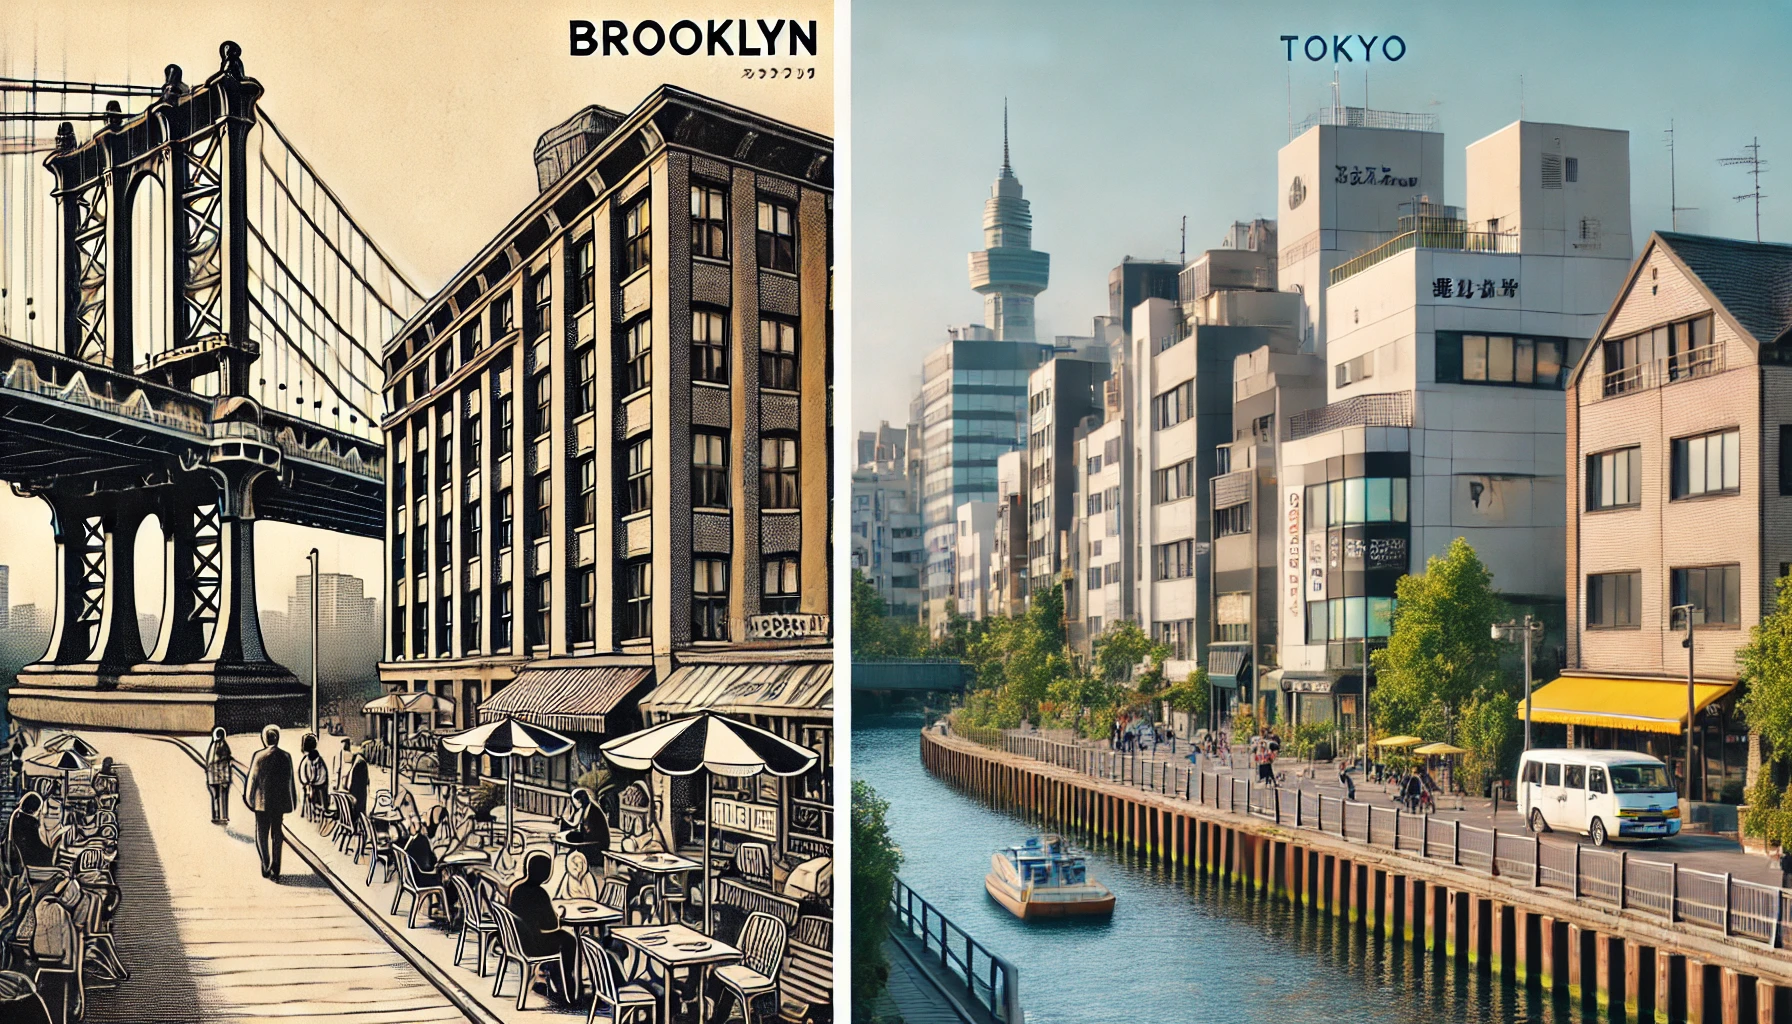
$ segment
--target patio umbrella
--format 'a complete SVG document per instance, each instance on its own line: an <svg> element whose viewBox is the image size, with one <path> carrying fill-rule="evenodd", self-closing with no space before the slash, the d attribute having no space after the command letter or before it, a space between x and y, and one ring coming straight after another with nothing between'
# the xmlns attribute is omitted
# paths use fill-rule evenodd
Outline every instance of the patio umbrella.
<svg viewBox="0 0 1792 1024"><path fill-rule="evenodd" d="M704 893L707 900L711 881L712 814L709 805L714 775L742 778L768 773L780 777L799 776L814 767L820 755L769 732L706 709L605 743L599 748L605 757L620 767L636 770L651 769L667 776L686 776L705 771Z"/></svg>
<svg viewBox="0 0 1792 1024"><path fill-rule="evenodd" d="M1452 745L1446 742L1435 742L1414 748L1413 753L1423 755L1435 755L1442 756L1463 754L1469 752L1467 749Z"/></svg>
<svg viewBox="0 0 1792 1024"><path fill-rule="evenodd" d="M61 733L44 743L44 749L51 751L72 750L84 758L93 758L100 752L90 743L75 733Z"/></svg>
<svg viewBox="0 0 1792 1024"><path fill-rule="evenodd" d="M575 744L573 740L550 729L507 717L442 738L442 746L451 752L506 757L506 791L507 825L504 850L508 851L514 831L514 769L516 756L557 756L571 749Z"/></svg>
<svg viewBox="0 0 1792 1024"><path fill-rule="evenodd" d="M1377 740L1374 745L1379 747L1396 748L1412 747L1424 742L1420 737L1405 735L1400 735Z"/></svg>
<svg viewBox="0 0 1792 1024"><path fill-rule="evenodd" d="M67 794L68 773L72 771L85 770L91 766L89 761L74 750L64 750L55 752L49 752L30 759L30 763L60 771L63 775L63 794Z"/></svg>
<svg viewBox="0 0 1792 1024"><path fill-rule="evenodd" d="M372 714L387 714L393 716L392 760L391 767L391 793L396 797L398 756L397 713L406 710L405 698L411 695L400 692L391 692L367 702L363 705L363 711Z"/></svg>
<svg viewBox="0 0 1792 1024"><path fill-rule="evenodd" d="M433 715L442 710L452 709L452 703L426 691L395 694L400 698L401 710L408 715L421 714ZM396 796L398 754L397 721L395 717L395 745L393 794ZM415 782L415 768L412 775Z"/></svg>

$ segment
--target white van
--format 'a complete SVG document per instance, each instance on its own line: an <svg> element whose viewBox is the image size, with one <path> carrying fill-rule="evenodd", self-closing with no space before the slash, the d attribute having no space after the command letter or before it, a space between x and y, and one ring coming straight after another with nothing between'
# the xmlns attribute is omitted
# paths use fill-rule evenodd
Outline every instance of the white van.
<svg viewBox="0 0 1792 1024"><path fill-rule="evenodd" d="M1658 758L1635 752L1576 749L1534 749L1524 753L1519 764L1517 801L1520 812L1534 833L1561 829L1589 835L1595 845L1603 846L1613 839L1657 840L1677 835L1681 826L1677 790L1667 766Z"/></svg>

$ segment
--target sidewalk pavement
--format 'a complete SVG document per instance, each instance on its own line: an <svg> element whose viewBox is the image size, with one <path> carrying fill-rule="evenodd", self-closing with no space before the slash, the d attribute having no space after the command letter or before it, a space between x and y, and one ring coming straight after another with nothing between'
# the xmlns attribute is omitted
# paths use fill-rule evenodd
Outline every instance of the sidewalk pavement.
<svg viewBox="0 0 1792 1024"><path fill-rule="evenodd" d="M327 882L289 852L281 884L260 878L251 813L242 805L240 787L233 787L230 825L212 826L202 768L170 739L106 732L85 736L119 765L121 788L119 882L124 895L115 919L116 942L132 976L118 987L89 990L89 1022L219 1021L294 1024L352 1021L356 1024L420 1024L468 1019L331 890ZM232 745L240 756L253 750Z"/></svg>
<svg viewBox="0 0 1792 1024"><path fill-rule="evenodd" d="M1778 887L1782 878L1776 864L1763 855L1745 853L1737 841L1719 834L1682 833L1674 838L1644 843L1625 843L1635 857L1666 862L1678 862L1682 867L1717 873L1727 872L1737 879ZM1529 835L1528 827L1512 803L1502 800L1498 813L1492 812L1487 799L1440 794L1436 817L1482 827L1495 827L1508 834ZM1310 762L1284 757L1277 760L1277 772L1284 777L1283 789L1296 788L1334 798L1343 798L1346 789L1339 783L1336 762ZM1392 809L1397 803L1392 786L1363 780L1356 775L1356 800ZM1237 777L1255 779L1248 755L1235 745L1231 766L1202 757L1200 770L1209 772L1218 770ZM1187 742L1177 742L1174 755L1167 743L1137 755L1142 762L1166 762L1181 769L1189 767ZM1587 837L1560 832L1545 834L1543 842L1567 845L1591 843ZM1107 744L1080 740L1077 745L1107 752Z"/></svg>

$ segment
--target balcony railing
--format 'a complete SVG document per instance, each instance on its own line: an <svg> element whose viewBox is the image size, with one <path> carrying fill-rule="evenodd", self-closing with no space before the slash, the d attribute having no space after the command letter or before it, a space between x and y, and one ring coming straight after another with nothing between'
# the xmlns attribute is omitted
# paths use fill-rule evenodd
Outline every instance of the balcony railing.
<svg viewBox="0 0 1792 1024"><path fill-rule="evenodd" d="M1642 362L1605 373L1602 382L1602 398L1610 398L1688 380L1709 377L1724 372L1727 367L1723 342L1712 343L1663 358Z"/></svg>
<svg viewBox="0 0 1792 1024"><path fill-rule="evenodd" d="M1298 440L1340 428L1356 426L1383 427L1411 427L1413 423L1412 392L1405 391L1354 396L1289 418L1289 440Z"/></svg>
<svg viewBox="0 0 1792 1024"><path fill-rule="evenodd" d="M1516 232L1472 231L1450 227L1445 220L1443 226L1423 227L1397 235L1389 241L1338 266L1330 272L1329 283L1335 285L1400 253L1415 248L1488 253L1518 253L1520 240Z"/></svg>

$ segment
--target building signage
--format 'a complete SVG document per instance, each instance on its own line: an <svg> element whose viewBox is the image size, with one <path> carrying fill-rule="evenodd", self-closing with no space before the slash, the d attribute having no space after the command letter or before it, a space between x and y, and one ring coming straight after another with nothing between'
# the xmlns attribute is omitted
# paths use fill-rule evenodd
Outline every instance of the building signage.
<svg viewBox="0 0 1792 1024"><path fill-rule="evenodd" d="M1334 165L1335 171L1334 183L1342 185L1371 185L1410 188L1417 187L1420 180L1418 176L1404 177L1392 175L1390 167L1346 165Z"/></svg>
<svg viewBox="0 0 1792 1024"><path fill-rule="evenodd" d="M1366 569L1371 570L1395 569L1403 572L1408 568L1407 537L1379 537L1366 540Z"/></svg>
<svg viewBox="0 0 1792 1024"><path fill-rule="evenodd" d="M1302 567L1302 533L1301 512L1302 492L1298 487L1288 490L1285 531L1286 560L1285 564L1287 613L1297 621L1301 615Z"/></svg>
<svg viewBox="0 0 1792 1024"><path fill-rule="evenodd" d="M1497 284L1493 278L1464 278L1436 277L1433 282L1431 297L1435 299L1477 299L1516 298L1519 284L1518 277L1500 278Z"/></svg>
<svg viewBox="0 0 1792 1024"><path fill-rule="evenodd" d="M1288 194L1288 208L1292 210L1299 207L1307 196L1307 186L1297 174L1292 180Z"/></svg>
<svg viewBox="0 0 1792 1024"><path fill-rule="evenodd" d="M1328 38L1321 35L1309 35L1303 39L1298 35L1281 35L1277 38L1285 44L1286 61L1293 62L1296 51L1296 42L1300 43L1300 53L1311 62L1322 62L1329 55L1333 63L1355 63L1357 51L1352 49L1353 45L1359 48L1364 63L1372 62L1373 55L1378 49L1386 62L1398 62L1406 55L1407 47L1402 37L1397 35L1381 36L1362 36L1354 33L1342 36L1332 35ZM1317 53L1313 50L1314 42L1320 44Z"/></svg>
<svg viewBox="0 0 1792 1024"><path fill-rule="evenodd" d="M773 841L778 840L776 807L772 806L747 802L721 797L713 797L711 803L711 819L717 827L734 832L747 834Z"/></svg>
<svg viewBox="0 0 1792 1024"><path fill-rule="evenodd" d="M1308 537L1306 570L1307 582L1306 596L1308 601L1324 601L1327 597L1327 578L1325 568L1325 536L1316 534Z"/></svg>

